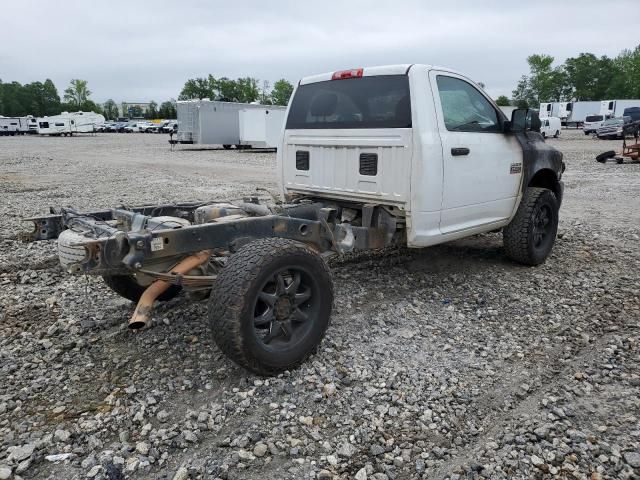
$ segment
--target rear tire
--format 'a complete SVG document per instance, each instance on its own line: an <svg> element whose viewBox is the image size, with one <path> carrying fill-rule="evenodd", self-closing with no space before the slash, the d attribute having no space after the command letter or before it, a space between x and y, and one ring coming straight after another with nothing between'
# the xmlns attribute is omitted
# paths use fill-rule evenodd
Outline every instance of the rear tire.
<svg viewBox="0 0 640 480"><path fill-rule="evenodd" d="M240 366L261 375L273 375L286 370L294 369L316 350L329 326L333 300L333 284L329 270L324 260L305 245L287 239L265 238L247 244L230 257L217 279L209 300L209 317L214 340L223 353Z"/></svg>
<svg viewBox="0 0 640 480"><path fill-rule="evenodd" d="M138 284L133 276L129 275L103 275L102 277L105 283L109 288L122 297L137 303L147 287ZM177 296L182 289L180 286L172 285L158 297L158 301L167 301Z"/></svg>
<svg viewBox="0 0 640 480"><path fill-rule="evenodd" d="M503 238L505 250L508 257L517 262L527 265L538 265L544 262L552 250L556 237L558 225L558 203L553 191L544 188L528 187L525 191L515 216L503 231Z"/></svg>
<svg viewBox="0 0 640 480"><path fill-rule="evenodd" d="M226 144L224 144L223 147L226 151L227 150L231 149L232 145Z"/></svg>

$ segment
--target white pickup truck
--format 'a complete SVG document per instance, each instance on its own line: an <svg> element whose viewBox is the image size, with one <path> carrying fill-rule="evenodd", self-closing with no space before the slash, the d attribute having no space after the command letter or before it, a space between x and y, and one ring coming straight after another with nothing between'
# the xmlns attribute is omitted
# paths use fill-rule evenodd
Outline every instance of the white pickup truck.
<svg viewBox="0 0 640 480"><path fill-rule="evenodd" d="M69 208L53 210L50 215L31 218L36 228L28 236L33 240L58 239L60 261L70 272L102 275L107 285L122 296L138 303L128 325L135 330L151 325L153 301L170 299L182 291L205 291L209 304L209 317L215 342L235 362L255 372L268 375L298 366L319 344L329 326L334 288L324 257L397 245L420 248L480 233L502 230L506 255L522 264L537 265L546 260L555 242L563 190L563 155L544 142L537 113L527 110L515 110L510 121L476 83L452 70L424 65L395 65L333 72L302 78L292 96L278 153L278 170L284 202L261 204L256 197L233 203L194 202L114 208L84 213Z"/></svg>

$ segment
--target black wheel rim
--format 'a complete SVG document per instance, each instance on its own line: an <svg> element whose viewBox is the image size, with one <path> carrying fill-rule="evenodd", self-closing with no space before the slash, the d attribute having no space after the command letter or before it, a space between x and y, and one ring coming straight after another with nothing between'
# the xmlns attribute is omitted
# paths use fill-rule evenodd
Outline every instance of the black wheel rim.
<svg viewBox="0 0 640 480"><path fill-rule="evenodd" d="M318 290L317 284L313 278L303 267L289 267L277 271L267 278L258 293L253 310L253 329L259 342L268 350L287 350L293 347L304 339L310 330L319 313Z"/></svg>
<svg viewBox="0 0 640 480"><path fill-rule="evenodd" d="M554 213L549 205L544 204L539 207L535 214L533 224L533 247L537 250L543 249L547 245L553 234L553 224L554 226L553 217Z"/></svg>

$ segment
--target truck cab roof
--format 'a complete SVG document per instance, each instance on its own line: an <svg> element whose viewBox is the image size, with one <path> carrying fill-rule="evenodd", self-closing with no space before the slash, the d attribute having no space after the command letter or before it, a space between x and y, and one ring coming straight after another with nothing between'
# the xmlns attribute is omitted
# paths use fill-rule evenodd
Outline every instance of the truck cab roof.
<svg viewBox="0 0 640 480"><path fill-rule="evenodd" d="M435 69L461 75L463 74L448 68L424 64L397 64L395 65L373 66L369 67L357 68L318 74L301 78L299 84L301 85L332 80L343 79L357 77L362 77L388 75L404 75L408 73L411 68L420 67L430 70Z"/></svg>

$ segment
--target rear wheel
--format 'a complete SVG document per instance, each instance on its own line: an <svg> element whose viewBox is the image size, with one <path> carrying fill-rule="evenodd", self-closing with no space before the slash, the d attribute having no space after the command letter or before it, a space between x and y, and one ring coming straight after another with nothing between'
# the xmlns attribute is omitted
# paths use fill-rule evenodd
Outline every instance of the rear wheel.
<svg viewBox="0 0 640 480"><path fill-rule="evenodd" d="M322 258L302 244L286 239L267 238L255 241L245 246L230 258L218 277L209 301L209 316L215 342L228 357L241 366L261 375L271 375L297 367L315 350L320 343L329 325L333 299L333 285L329 270Z"/></svg>
<svg viewBox="0 0 640 480"><path fill-rule="evenodd" d="M129 275L103 275L102 277L106 285L112 290L124 298L137 303L147 287L139 284L133 276ZM158 300L163 301L167 301L173 298L179 294L181 290L181 287L176 285L171 285L168 289L159 296Z"/></svg>
<svg viewBox="0 0 640 480"><path fill-rule="evenodd" d="M544 262L552 249L556 238L558 223L558 203L553 191L543 188L531 187L526 189L515 216L503 231L504 246L508 257L520 263L528 265L538 265Z"/></svg>
<svg viewBox="0 0 640 480"><path fill-rule="evenodd" d="M227 150L231 149L232 145L229 144L225 144L224 143L223 148Z"/></svg>

